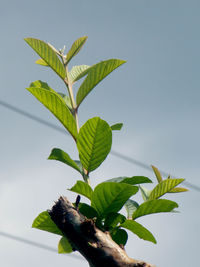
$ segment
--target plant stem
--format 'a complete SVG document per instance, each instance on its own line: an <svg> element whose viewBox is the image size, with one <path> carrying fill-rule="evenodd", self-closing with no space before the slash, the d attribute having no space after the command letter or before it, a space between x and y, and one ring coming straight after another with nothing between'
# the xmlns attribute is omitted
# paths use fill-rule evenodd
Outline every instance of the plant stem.
<svg viewBox="0 0 200 267"><path fill-rule="evenodd" d="M78 108L76 104L74 99L73 88L73 84L70 82L69 75L68 67L66 63L66 59L63 54L60 54L61 58L66 70L66 77L64 81L65 84L68 90L69 95L71 103L72 109L72 113L76 122L77 131L79 132L78 112ZM83 168L84 175L83 173L82 177L83 175L83 179L89 186L90 184L90 180L88 175L88 171L87 170Z"/></svg>
<svg viewBox="0 0 200 267"><path fill-rule="evenodd" d="M67 76L67 81L65 81L65 83L68 89L69 95L71 102L73 115L75 119L77 128L78 133L79 132L79 128L78 115L78 107L77 109L76 104L74 98L72 85L69 80ZM68 71L66 68L67 74L68 77Z"/></svg>
<svg viewBox="0 0 200 267"><path fill-rule="evenodd" d="M79 132L78 114L78 110L76 106L76 104L74 98L73 90L72 86L73 86L69 79L69 75L68 66L66 62L66 58L61 52L60 56L64 65L66 72L66 79L65 77L64 82L68 90L69 95L71 103L72 109L72 113L74 117L76 122L77 130Z"/></svg>
<svg viewBox="0 0 200 267"><path fill-rule="evenodd" d="M89 185L90 185L90 179L88 175L89 174L84 174L89 172L86 171L88 170L85 170L83 167L83 173L84 171L83 177L84 181Z"/></svg>
<svg viewBox="0 0 200 267"><path fill-rule="evenodd" d="M92 219L88 219L81 214L79 210L74 208L74 206L68 199L64 197L60 197L53 207L48 212L50 216L53 221L57 226L64 234L70 242L71 246L81 253L85 258L88 262L90 267L108 266L113 267L113 266L124 267L155 267L153 265L133 259L128 256L123 248L113 241L109 233L110 232L105 232L98 228Z"/></svg>

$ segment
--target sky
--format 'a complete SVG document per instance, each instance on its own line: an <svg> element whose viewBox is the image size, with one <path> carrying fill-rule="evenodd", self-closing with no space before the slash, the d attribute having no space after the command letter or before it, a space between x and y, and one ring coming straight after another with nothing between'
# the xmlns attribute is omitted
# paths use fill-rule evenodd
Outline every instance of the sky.
<svg viewBox="0 0 200 267"><path fill-rule="evenodd" d="M57 91L66 92L63 84L52 71L33 63L38 57L22 38L29 37L38 38L52 44L59 49L65 45L69 49L74 40L82 36L88 35L87 43L71 65L84 64L91 65L108 58L119 58L128 62L116 70L100 84L95 89L82 104L79 113L80 125L92 117L99 116L110 123L123 122L124 126L120 132L114 133L112 149L124 155L149 165L153 164L162 170L178 178L184 178L190 183L200 186L199 174L200 128L199 118L200 112L199 68L200 56L200 37L199 33L200 21L199 12L200 4L198 0L164 0L127 0L123 1L113 0L94 1L90 0L64 0L6 1L0 0L0 32L1 36L0 63L0 100L15 106L56 125L60 126L51 113L47 110L25 89L32 81L39 80L45 81ZM52 148L59 147L74 157L78 157L73 141L66 135L12 111L0 105L0 119L1 123L0 140L0 215L0 262L3 267L40 266L48 265L50 267L65 265L85 267L89 265L81 258L59 254L23 243L7 237L2 232L46 245L56 249L59 237L48 233L31 228L32 221L39 213L50 208L60 195L65 195L73 202L76 196L67 190L75 184L76 179L80 179L73 170L61 163L47 160ZM168 197L178 202L180 213L150 215L138 220L153 233L157 240L157 245L142 240L130 233L126 250L130 257L144 260L160 267L179 266L192 266L199 262L198 258L200 233L199 226L200 221L199 208L200 192L191 189L186 193ZM110 154L104 163L91 176L92 187L106 179L121 176L145 175L156 182L153 172L120 159Z"/></svg>

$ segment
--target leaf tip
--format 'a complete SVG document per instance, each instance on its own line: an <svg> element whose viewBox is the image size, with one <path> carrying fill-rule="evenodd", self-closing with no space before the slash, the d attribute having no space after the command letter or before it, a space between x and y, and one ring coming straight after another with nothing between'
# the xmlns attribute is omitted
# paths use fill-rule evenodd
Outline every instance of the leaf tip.
<svg viewBox="0 0 200 267"><path fill-rule="evenodd" d="M35 224L36 224L36 221L37 217L36 217L33 222L31 226L31 228L37 228Z"/></svg>
<svg viewBox="0 0 200 267"><path fill-rule="evenodd" d="M157 240L155 239L151 241L153 242L151 243L157 244Z"/></svg>
<svg viewBox="0 0 200 267"><path fill-rule="evenodd" d="M27 37L23 39L25 40L24 41L29 44L30 40L34 38Z"/></svg>

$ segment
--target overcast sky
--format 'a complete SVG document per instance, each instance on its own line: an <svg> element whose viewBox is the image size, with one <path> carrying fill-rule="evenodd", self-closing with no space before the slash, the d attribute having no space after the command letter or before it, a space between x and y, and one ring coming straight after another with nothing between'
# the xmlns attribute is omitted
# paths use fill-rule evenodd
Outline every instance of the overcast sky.
<svg viewBox="0 0 200 267"><path fill-rule="evenodd" d="M57 48L70 47L73 41L79 37L87 35L88 40L84 48L72 63L91 65L105 59L116 58L127 60L126 64L119 68L108 77L89 95L80 108L80 121L82 125L90 117L99 116L110 123L124 122L123 130L114 134L112 149L146 164L152 164L169 173L196 185L200 186L199 174L200 146L199 138L200 134L200 92L199 87L200 37L199 33L200 23L199 11L200 4L199 0L167 0L126 0L122 1L114 0L64 0L6 1L0 0L0 31L1 35L0 50L0 100L11 104L58 126L56 119L25 89L33 81L39 79L45 81L56 90L65 92L63 84L50 69L37 66L34 62L38 57L30 47L22 40L26 37L35 37L51 43ZM20 115L0 105L0 119L1 123L0 138L0 265L5 267L38 266L89 266L83 260L45 250L4 237L2 232L18 236L56 248L59 238L51 234L31 228L32 221L40 212L50 208L60 195L67 195L73 202L76 196L67 191L80 177L73 170L61 163L46 160L53 147L59 147L73 156L77 156L73 142L68 136ZM161 267L178 266L185 267L197 265L199 261L199 250L200 226L199 205L200 193L192 189L187 193L168 197L178 202L180 214L153 215L139 219L157 238L157 245L141 240L130 233L127 249L129 255L137 259L142 259ZM92 187L105 179L121 176L145 175L156 181L152 172L110 155L98 170L91 175Z"/></svg>

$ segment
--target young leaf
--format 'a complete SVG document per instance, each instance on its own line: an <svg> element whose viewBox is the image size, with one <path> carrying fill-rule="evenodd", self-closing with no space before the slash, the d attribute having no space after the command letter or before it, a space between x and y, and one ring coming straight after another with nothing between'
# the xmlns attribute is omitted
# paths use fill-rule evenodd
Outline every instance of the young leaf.
<svg viewBox="0 0 200 267"><path fill-rule="evenodd" d="M70 49L67 54L67 65L73 57L79 52L86 41L88 37L87 36L83 36L85 37L82 37L76 40L72 45Z"/></svg>
<svg viewBox="0 0 200 267"><path fill-rule="evenodd" d="M177 188L174 188L167 193L179 193L188 191L188 189L180 187L175 187Z"/></svg>
<svg viewBox="0 0 200 267"><path fill-rule="evenodd" d="M135 219L139 217L155 213L167 212L171 212L173 209L178 207L178 205L177 203L170 200L162 199L158 199L154 200L150 200L145 202L139 206L137 210L133 213L132 218Z"/></svg>
<svg viewBox="0 0 200 267"><path fill-rule="evenodd" d="M151 200L159 198L166 193L170 192L171 190L179 184L185 180L183 179L167 179L162 181L151 191L151 192L149 196L149 200Z"/></svg>
<svg viewBox="0 0 200 267"><path fill-rule="evenodd" d="M111 236L114 241L119 245L124 245L124 247L128 239L128 235L126 231L123 229L119 229L117 228L116 230L111 233Z"/></svg>
<svg viewBox="0 0 200 267"><path fill-rule="evenodd" d="M124 63L125 63L125 61L117 59L112 59L104 61L103 61L90 67L89 71L87 76L81 85L77 93L76 100L77 106L79 106L83 100L95 86L109 74L118 67Z"/></svg>
<svg viewBox="0 0 200 267"><path fill-rule="evenodd" d="M35 63L43 66L50 66L41 58L37 60L36 59Z"/></svg>
<svg viewBox="0 0 200 267"><path fill-rule="evenodd" d="M64 163L78 171L78 172L82 174L82 171L81 170L74 160L72 160L68 154L62 150L58 148L54 148L51 152L50 156L47 158L51 160L56 160Z"/></svg>
<svg viewBox="0 0 200 267"><path fill-rule="evenodd" d="M46 43L45 42L38 39L30 38L26 38L24 39L33 49L58 75L63 79L65 79L66 73L65 69L63 65L56 54L56 52Z"/></svg>
<svg viewBox="0 0 200 267"><path fill-rule="evenodd" d="M66 95L62 93L58 92L56 93L59 94L63 99L65 103L70 110L71 112L72 106L71 101L69 96Z"/></svg>
<svg viewBox="0 0 200 267"><path fill-rule="evenodd" d="M50 216L48 212L49 211L44 211L37 216L32 225L33 228L35 228L52 233L59 235L63 235L63 234L53 221L52 221Z"/></svg>
<svg viewBox="0 0 200 267"><path fill-rule="evenodd" d="M113 213L109 213L105 219L104 226L109 229L112 228L116 227L119 223L122 224L126 219L126 217L119 213L117 213L111 212Z"/></svg>
<svg viewBox="0 0 200 267"><path fill-rule="evenodd" d="M127 217L128 219L132 219L132 216L134 212L139 206L139 204L135 201L131 199L128 199L124 206L125 206L125 208L127 212Z"/></svg>
<svg viewBox="0 0 200 267"><path fill-rule="evenodd" d="M103 182L96 186L93 193L91 201L91 206L96 209L99 215L102 216L106 216L108 213L115 212L115 213L119 211L130 197L138 192L138 187L126 184L121 183Z"/></svg>
<svg viewBox="0 0 200 267"><path fill-rule="evenodd" d="M134 185L144 183L152 183L152 182L148 177L142 176L134 176L132 177L119 177L110 179L105 181L106 182L111 182L124 183Z"/></svg>
<svg viewBox="0 0 200 267"><path fill-rule="evenodd" d="M95 217L97 218L98 217L98 213L97 212L94 208L89 205L85 203L79 203L79 206L78 206L80 213L87 217L89 219L95 218Z"/></svg>
<svg viewBox="0 0 200 267"><path fill-rule="evenodd" d="M70 243L69 242L67 238L63 236L60 240L58 244L58 253L69 253L73 252L73 250Z"/></svg>
<svg viewBox="0 0 200 267"><path fill-rule="evenodd" d="M107 122L103 120L98 117L94 117L94 118L88 120L81 128L77 138L77 147L79 152L80 160L84 168L89 172L90 172L96 169L105 159L110 151L112 142L112 132L110 127L107 123Z"/></svg>
<svg viewBox="0 0 200 267"><path fill-rule="evenodd" d="M93 193L93 192L92 188L86 183L82 181L77 181L75 185L70 189L69 190L73 192L75 192L82 195L86 197L87 197L90 201Z"/></svg>
<svg viewBox="0 0 200 267"><path fill-rule="evenodd" d="M152 190L150 190L142 186L139 186L142 196L143 200L146 201L149 199L150 194Z"/></svg>
<svg viewBox="0 0 200 267"><path fill-rule="evenodd" d="M156 244L157 243L156 240L150 231L148 230L143 226L137 222L133 220L126 220L125 222L120 225L120 227L122 227L129 230L135 234L140 238L144 240L146 240L152 242Z"/></svg>
<svg viewBox="0 0 200 267"><path fill-rule="evenodd" d="M88 73L90 66L86 65L78 65L80 66L76 66L72 67L71 71L69 73L69 79L71 83L73 83L77 81L83 77Z"/></svg>
<svg viewBox="0 0 200 267"><path fill-rule="evenodd" d="M29 87L31 88L26 88L29 92L35 96L45 107L51 111L54 115L72 135L75 140L77 136L77 134L78 134L75 120L69 109L65 103L61 96L59 96L52 88L51 91L45 88Z"/></svg>
<svg viewBox="0 0 200 267"><path fill-rule="evenodd" d="M77 165L83 174L83 167L81 162L79 161L81 160L74 160Z"/></svg>
<svg viewBox="0 0 200 267"><path fill-rule="evenodd" d="M111 126L112 131L113 130L121 130L123 126L123 123L118 123Z"/></svg>
<svg viewBox="0 0 200 267"><path fill-rule="evenodd" d="M151 166L157 179L157 180L159 184L162 180L162 177L160 172L156 167L152 165L153 166Z"/></svg>

